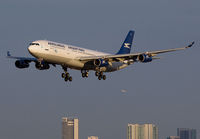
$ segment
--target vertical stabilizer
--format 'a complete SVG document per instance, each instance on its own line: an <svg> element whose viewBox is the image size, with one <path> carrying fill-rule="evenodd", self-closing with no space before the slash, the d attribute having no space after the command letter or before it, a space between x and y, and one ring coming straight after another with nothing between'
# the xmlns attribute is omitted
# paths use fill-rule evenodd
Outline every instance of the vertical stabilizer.
<svg viewBox="0 0 200 139"><path fill-rule="evenodd" d="M126 38L122 45L120 49L117 53L118 54L126 54L130 53L133 39L135 31L131 30L130 30L127 36L126 37Z"/></svg>

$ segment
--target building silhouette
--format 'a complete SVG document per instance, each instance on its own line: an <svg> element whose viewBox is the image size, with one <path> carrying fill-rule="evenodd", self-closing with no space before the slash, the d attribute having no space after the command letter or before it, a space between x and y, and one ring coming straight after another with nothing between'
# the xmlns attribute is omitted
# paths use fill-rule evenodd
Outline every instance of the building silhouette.
<svg viewBox="0 0 200 139"><path fill-rule="evenodd" d="M178 136L171 136L167 137L167 139L180 139L180 137Z"/></svg>
<svg viewBox="0 0 200 139"><path fill-rule="evenodd" d="M152 124L145 124L141 125L137 124L128 124L127 139L158 139L158 127Z"/></svg>
<svg viewBox="0 0 200 139"><path fill-rule="evenodd" d="M88 139L98 139L98 137L96 136L89 136Z"/></svg>
<svg viewBox="0 0 200 139"><path fill-rule="evenodd" d="M78 124L78 119L63 117L62 120L62 139L79 139L79 135L78 128L79 127Z"/></svg>
<svg viewBox="0 0 200 139"><path fill-rule="evenodd" d="M179 138L182 139L196 139L196 129L184 128L177 128L177 136L181 137Z"/></svg>

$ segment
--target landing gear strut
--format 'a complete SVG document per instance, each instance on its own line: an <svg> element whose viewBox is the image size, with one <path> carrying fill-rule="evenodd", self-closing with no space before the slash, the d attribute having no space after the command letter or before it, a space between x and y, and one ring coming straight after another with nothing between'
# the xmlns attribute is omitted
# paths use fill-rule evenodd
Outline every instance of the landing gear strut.
<svg viewBox="0 0 200 139"><path fill-rule="evenodd" d="M105 74L104 76L102 71L100 72L96 71L95 74L95 76L97 76L99 80L104 79L102 80L106 80L106 76Z"/></svg>
<svg viewBox="0 0 200 139"><path fill-rule="evenodd" d="M61 77L65 79L63 80L67 81L65 82L70 81L71 83L72 79L72 75L71 77L70 75L67 71L67 67L63 67L64 73L61 74Z"/></svg>

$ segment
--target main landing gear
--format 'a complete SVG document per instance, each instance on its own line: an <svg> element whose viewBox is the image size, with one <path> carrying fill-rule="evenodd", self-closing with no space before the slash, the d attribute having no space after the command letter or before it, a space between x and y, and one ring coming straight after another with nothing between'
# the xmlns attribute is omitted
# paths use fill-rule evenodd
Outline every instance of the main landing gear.
<svg viewBox="0 0 200 139"><path fill-rule="evenodd" d="M102 71L100 72L96 71L95 74L95 76L97 76L99 80L104 79L102 80L106 80L106 76L105 74L104 76Z"/></svg>
<svg viewBox="0 0 200 139"><path fill-rule="evenodd" d="M81 70L82 76L84 78L88 78L89 74L89 71L85 70Z"/></svg>
<svg viewBox="0 0 200 139"><path fill-rule="evenodd" d="M65 67L63 67L64 73L61 74L61 77L65 79L63 80L67 81L65 82L70 81L71 83L72 79L72 75L71 77L70 75L67 71L67 68Z"/></svg>
<svg viewBox="0 0 200 139"><path fill-rule="evenodd" d="M64 71L65 72L61 74L61 76L64 80L64 81L68 82L67 81L71 82L72 80L72 76L70 76L70 75L67 71L67 67L62 66L62 67ZM99 80L106 80L106 75L104 75L102 71L96 71L95 74ZM84 78L88 78L89 74L89 70L81 70L82 76Z"/></svg>

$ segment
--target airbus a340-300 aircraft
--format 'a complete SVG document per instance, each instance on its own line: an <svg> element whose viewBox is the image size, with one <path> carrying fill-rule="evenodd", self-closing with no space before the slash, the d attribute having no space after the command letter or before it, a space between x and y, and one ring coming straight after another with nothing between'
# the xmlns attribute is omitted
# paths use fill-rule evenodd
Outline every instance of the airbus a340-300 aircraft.
<svg viewBox="0 0 200 139"><path fill-rule="evenodd" d="M107 75L104 75L104 72L111 72L119 70L124 68L136 62L146 63L159 58L154 56L158 54L175 51L179 50L183 50L191 47L195 43L193 42L186 47L164 50L147 52L135 53L130 53L134 35L135 32L131 30L128 34L119 51L115 54L110 54L86 49L70 45L58 43L46 40L38 40L33 42L29 44L28 50L31 55L36 58L18 57L11 56L9 50L6 57L16 59L15 66L21 69L30 67L28 63L35 62L35 67L40 70L46 70L50 68L50 65L56 66L57 65L61 65L64 71L61 76L66 81L72 81L72 77L67 70L68 68L73 69L80 70L82 74L82 77L88 77L89 70L94 70L96 75L100 81L101 79L105 80Z"/></svg>

